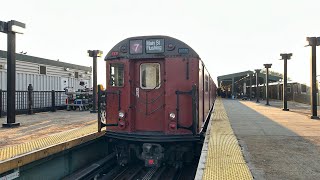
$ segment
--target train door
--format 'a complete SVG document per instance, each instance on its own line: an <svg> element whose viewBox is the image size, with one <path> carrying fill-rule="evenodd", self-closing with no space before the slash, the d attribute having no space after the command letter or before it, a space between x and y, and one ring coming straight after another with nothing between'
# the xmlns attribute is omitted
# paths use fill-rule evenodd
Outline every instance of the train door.
<svg viewBox="0 0 320 180"><path fill-rule="evenodd" d="M164 129L163 125L164 117L165 112L164 111L165 90L164 77L164 64L163 60L158 60L156 61L137 61L135 64L135 82L133 87L133 91L135 95L135 127L137 131L163 131Z"/></svg>

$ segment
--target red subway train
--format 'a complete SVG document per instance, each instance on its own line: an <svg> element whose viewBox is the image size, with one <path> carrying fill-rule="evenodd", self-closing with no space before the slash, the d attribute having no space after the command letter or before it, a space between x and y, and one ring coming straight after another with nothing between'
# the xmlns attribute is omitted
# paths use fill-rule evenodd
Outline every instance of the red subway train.
<svg viewBox="0 0 320 180"><path fill-rule="evenodd" d="M216 86L204 64L197 53L189 46L185 43L177 39L166 36L142 36L128 38L120 42L111 49L105 57L106 63L106 75L107 83L105 91L99 91L99 118L101 121L99 128L106 126L106 135L117 154L118 162L123 165L129 162L134 158L140 159L144 161L146 166L159 166L163 163L179 163L193 157L197 150L196 147L200 144L210 117L216 97Z"/></svg>

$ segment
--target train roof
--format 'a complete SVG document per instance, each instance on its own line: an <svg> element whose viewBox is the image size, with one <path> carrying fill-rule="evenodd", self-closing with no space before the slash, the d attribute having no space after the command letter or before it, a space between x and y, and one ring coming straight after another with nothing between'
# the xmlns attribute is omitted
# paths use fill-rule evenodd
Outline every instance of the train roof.
<svg viewBox="0 0 320 180"><path fill-rule="evenodd" d="M187 57L200 58L198 54L187 44L177 39L167 36L163 36L157 35L155 36L145 36L131 37L123 40L113 47L108 53L105 58L105 60L110 60L122 58L131 59L148 59L157 58L180 57Z"/></svg>

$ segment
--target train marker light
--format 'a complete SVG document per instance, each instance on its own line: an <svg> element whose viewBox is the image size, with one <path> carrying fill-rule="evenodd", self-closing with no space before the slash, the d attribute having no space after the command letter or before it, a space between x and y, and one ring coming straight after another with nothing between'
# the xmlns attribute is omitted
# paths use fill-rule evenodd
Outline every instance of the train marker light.
<svg viewBox="0 0 320 180"><path fill-rule="evenodd" d="M126 122L122 120L120 120L119 123L119 128L121 129L125 129L126 127Z"/></svg>
<svg viewBox="0 0 320 180"><path fill-rule="evenodd" d="M189 49L187 48L179 48L178 51L179 54L188 54L189 53Z"/></svg>
<svg viewBox="0 0 320 180"><path fill-rule="evenodd" d="M111 52L111 55L114 56L118 56L119 54L119 52L115 51Z"/></svg>
<svg viewBox="0 0 320 180"><path fill-rule="evenodd" d="M148 162L149 165L153 165L154 164L154 160L153 159L149 159Z"/></svg>
<svg viewBox="0 0 320 180"><path fill-rule="evenodd" d="M172 120L175 119L176 115L174 113L170 113L169 116Z"/></svg>
<svg viewBox="0 0 320 180"><path fill-rule="evenodd" d="M174 45L170 43L167 47L168 52L169 51L173 51L175 48L175 46Z"/></svg>
<svg viewBox="0 0 320 180"><path fill-rule="evenodd" d="M171 130L175 130L177 126L175 122L171 122L169 123L169 127Z"/></svg>

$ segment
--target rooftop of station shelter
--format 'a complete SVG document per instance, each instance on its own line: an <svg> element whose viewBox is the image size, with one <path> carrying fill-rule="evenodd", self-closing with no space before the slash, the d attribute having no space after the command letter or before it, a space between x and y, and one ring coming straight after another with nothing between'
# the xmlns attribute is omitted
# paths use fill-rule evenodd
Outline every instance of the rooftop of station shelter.
<svg viewBox="0 0 320 180"><path fill-rule="evenodd" d="M253 71L248 70L248 71L239 72L230 74L222 75L217 77L218 81L218 84L220 87L223 86L231 85L233 81L235 83L238 82L245 82L250 81L248 77L252 76L251 77L255 76L255 72ZM265 83L266 76L265 72L260 72L259 75L259 84L261 84ZM276 76L269 74L269 82L276 82L283 78L282 77ZM253 84L255 84L255 80L252 80Z"/></svg>

